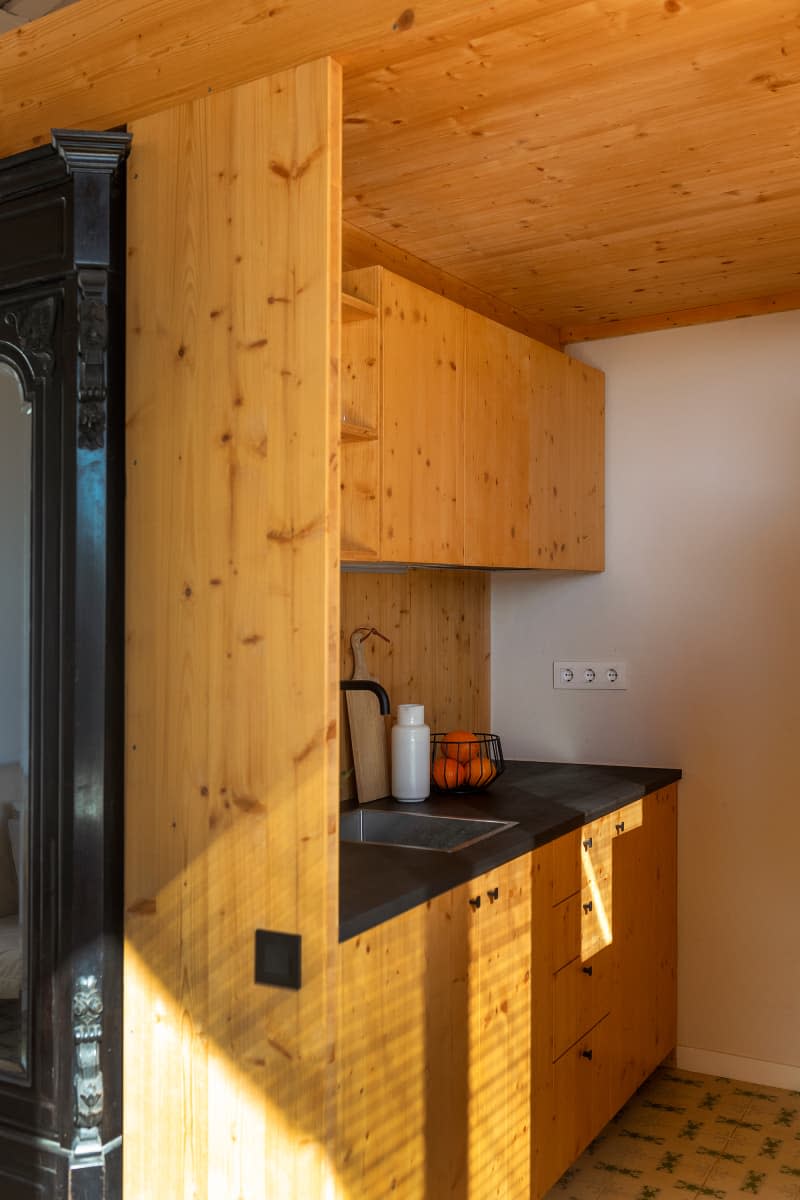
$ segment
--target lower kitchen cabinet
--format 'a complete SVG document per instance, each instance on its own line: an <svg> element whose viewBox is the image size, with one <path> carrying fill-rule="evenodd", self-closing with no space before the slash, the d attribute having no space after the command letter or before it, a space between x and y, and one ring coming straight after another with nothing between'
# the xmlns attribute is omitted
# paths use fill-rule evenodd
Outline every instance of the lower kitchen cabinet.
<svg viewBox="0 0 800 1200"><path fill-rule="evenodd" d="M341 944L338 1013L336 1140L336 1173L348 1200L383 1200L394 1193L406 1200L539 1200L675 1044L676 788L673 784Z"/></svg>
<svg viewBox="0 0 800 1200"><path fill-rule="evenodd" d="M675 784L612 813L534 852L532 861L533 929L532 978L532 1197L541 1197L674 1046L676 1038L676 788Z"/></svg>
<svg viewBox="0 0 800 1200"><path fill-rule="evenodd" d="M530 1049L531 855L523 856L341 945L340 970L336 1162L337 1176L350 1200L382 1200L393 1193L407 1200L454 1197L472 1200L528 1200L530 1193Z"/></svg>
<svg viewBox="0 0 800 1200"><path fill-rule="evenodd" d="M611 1106L613 1113L620 1108L660 1062L674 1049L676 1042L676 969L677 785L673 785L642 800L642 820L636 829L625 828L613 841L613 903L615 944L613 989L615 1001L611 1033L613 1062L611 1085Z"/></svg>

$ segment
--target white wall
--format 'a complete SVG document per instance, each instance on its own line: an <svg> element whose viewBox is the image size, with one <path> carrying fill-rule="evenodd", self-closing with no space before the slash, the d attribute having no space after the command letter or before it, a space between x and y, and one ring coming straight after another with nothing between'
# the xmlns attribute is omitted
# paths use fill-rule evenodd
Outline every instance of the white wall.
<svg viewBox="0 0 800 1200"><path fill-rule="evenodd" d="M800 591L800 312L583 344L569 352L607 372L607 570L598 576L496 574L492 584L492 712L509 758L681 766L679 801L679 1063L757 1081L800 1087ZM629 663L629 691L570 694L552 689L553 658L621 657Z"/></svg>

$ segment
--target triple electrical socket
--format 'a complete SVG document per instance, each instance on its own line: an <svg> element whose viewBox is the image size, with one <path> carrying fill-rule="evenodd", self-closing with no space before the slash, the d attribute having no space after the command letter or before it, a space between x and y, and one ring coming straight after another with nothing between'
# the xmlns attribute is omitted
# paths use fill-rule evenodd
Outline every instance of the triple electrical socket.
<svg viewBox="0 0 800 1200"><path fill-rule="evenodd" d="M627 663L621 660L605 661L596 660L586 661L553 661L553 688L558 689L583 690L625 690L627 686Z"/></svg>

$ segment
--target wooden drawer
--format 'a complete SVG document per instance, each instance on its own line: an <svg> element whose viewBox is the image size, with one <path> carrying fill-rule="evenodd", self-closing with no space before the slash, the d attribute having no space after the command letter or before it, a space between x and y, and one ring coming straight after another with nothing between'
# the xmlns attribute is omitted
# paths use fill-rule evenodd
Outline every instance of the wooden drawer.
<svg viewBox="0 0 800 1200"><path fill-rule="evenodd" d="M553 890L552 903L556 905L581 890L581 830L578 829L559 838L552 844L553 862Z"/></svg>
<svg viewBox="0 0 800 1200"><path fill-rule="evenodd" d="M616 811L613 815L613 828L615 836L637 829L642 825L644 803L641 798Z"/></svg>
<svg viewBox="0 0 800 1200"><path fill-rule="evenodd" d="M552 909L552 968L554 972L558 971L573 959L578 958L586 964L613 941L611 901L611 887L587 887Z"/></svg>
<svg viewBox="0 0 800 1200"><path fill-rule="evenodd" d="M577 1158L610 1118L610 1064L608 1019L604 1018L564 1053L554 1064L554 1112L561 1115L552 1128L556 1136L556 1153L561 1173Z"/></svg>
<svg viewBox="0 0 800 1200"><path fill-rule="evenodd" d="M610 1010L611 950L608 946L586 963L578 956L553 975L553 1059L557 1060L571 1046L588 1033Z"/></svg>
<svg viewBox="0 0 800 1200"><path fill-rule="evenodd" d="M555 972L580 955L582 915L581 896L580 892L563 901L552 909L552 952L551 961L552 971Z"/></svg>

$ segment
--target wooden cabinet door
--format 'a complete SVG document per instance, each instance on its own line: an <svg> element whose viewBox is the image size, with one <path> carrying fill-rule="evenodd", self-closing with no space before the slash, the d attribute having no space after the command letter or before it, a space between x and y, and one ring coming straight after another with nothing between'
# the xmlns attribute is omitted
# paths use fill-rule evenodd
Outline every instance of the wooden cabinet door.
<svg viewBox="0 0 800 1200"><path fill-rule="evenodd" d="M468 1020L467 984L469 935L467 893L462 886L340 945L338 1018L336 1134L336 1171L348 1200L382 1200L391 1195L417 1200L432 1196L458 1195L458 1180L463 1180L467 1158Z"/></svg>
<svg viewBox="0 0 800 1200"><path fill-rule="evenodd" d="M438 564L464 563L464 428L463 424L464 308L401 278L384 271L382 288L383 372L381 538L381 560Z"/></svg>
<svg viewBox="0 0 800 1200"><path fill-rule="evenodd" d="M473 312L466 313L465 428L465 562L485 566L599 570L603 568L604 380L601 372Z"/></svg>
<svg viewBox="0 0 800 1200"><path fill-rule="evenodd" d="M454 1197L472 1200L528 1200L530 1173L530 856L522 857L341 945L338 1042L336 1170L349 1200L382 1200L394 1193L406 1200ZM480 907L469 904L480 897Z"/></svg>
<svg viewBox="0 0 800 1200"><path fill-rule="evenodd" d="M604 375L599 371L538 342L531 342L532 402L531 430L532 480L530 566L566 570L600 571L604 566L604 426L605 422Z"/></svg>
<svg viewBox="0 0 800 1200"><path fill-rule="evenodd" d="M531 521L533 464L532 423L533 392L531 339L468 310L466 314L465 388L465 557L468 564L498 567L530 567L531 562Z"/></svg>
<svg viewBox="0 0 800 1200"><path fill-rule="evenodd" d="M472 908L470 933L469 984L468 1192L470 1200L497 1198L504 1200L530 1200L530 969L531 943L531 855L526 855L482 876L470 887L470 897L482 901L479 909Z"/></svg>
<svg viewBox="0 0 800 1200"><path fill-rule="evenodd" d="M613 837L614 969L611 1031L614 1062L611 1085L613 1107L615 1112L676 1045L676 812L677 786L673 785L642 799L638 828L626 819L624 831Z"/></svg>
<svg viewBox="0 0 800 1200"><path fill-rule="evenodd" d="M556 1118L551 1127L553 1146L546 1152L552 1156L554 1180L576 1159L611 1117L609 1094L610 1062L608 1030L608 1018L602 1020L559 1057L554 1066L553 1109Z"/></svg>

